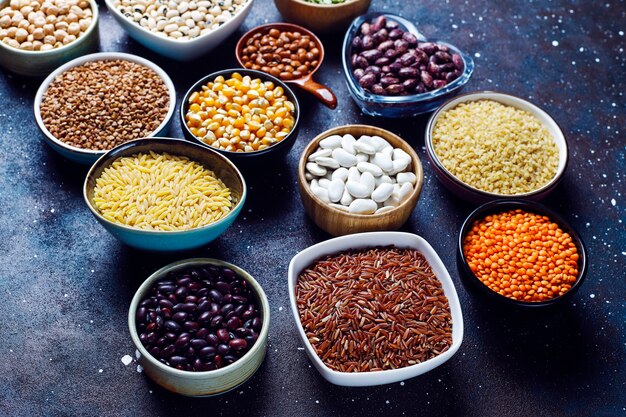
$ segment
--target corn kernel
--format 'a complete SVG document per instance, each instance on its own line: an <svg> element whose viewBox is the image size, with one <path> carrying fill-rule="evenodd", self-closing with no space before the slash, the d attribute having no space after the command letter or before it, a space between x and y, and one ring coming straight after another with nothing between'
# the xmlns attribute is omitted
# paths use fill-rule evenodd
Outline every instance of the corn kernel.
<svg viewBox="0 0 626 417"><path fill-rule="evenodd" d="M239 117L233 122L233 126L239 129L243 128L245 124L245 120L243 117Z"/></svg>
<svg viewBox="0 0 626 417"><path fill-rule="evenodd" d="M282 123L283 126L288 129L292 129L294 125L294 120L291 118L287 118L283 120Z"/></svg>

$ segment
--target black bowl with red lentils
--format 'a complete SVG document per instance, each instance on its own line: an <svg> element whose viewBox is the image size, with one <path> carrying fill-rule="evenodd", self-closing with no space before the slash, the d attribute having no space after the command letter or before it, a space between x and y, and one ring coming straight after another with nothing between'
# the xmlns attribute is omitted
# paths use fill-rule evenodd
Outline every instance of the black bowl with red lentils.
<svg viewBox="0 0 626 417"><path fill-rule="evenodd" d="M558 213L539 203L517 200L495 200L482 205L473 211L463 223L458 238L457 263L460 274L475 288L487 297L504 305L526 308L538 308L561 304L572 297L583 283L587 267L587 258L585 246L579 234Z"/></svg>

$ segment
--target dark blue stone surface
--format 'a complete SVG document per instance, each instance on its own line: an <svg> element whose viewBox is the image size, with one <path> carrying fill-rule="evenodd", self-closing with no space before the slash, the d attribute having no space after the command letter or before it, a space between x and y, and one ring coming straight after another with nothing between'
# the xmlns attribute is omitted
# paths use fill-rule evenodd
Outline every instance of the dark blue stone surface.
<svg viewBox="0 0 626 417"><path fill-rule="evenodd" d="M81 186L87 169L60 158L44 143L33 118L32 102L40 81L0 72L0 349L0 415L93 416L255 415L262 416L416 415L425 416L626 416L626 176L626 52L626 2L618 0L490 1L426 1L373 0L370 10L396 12L414 21L424 35L452 42L473 55L477 68L466 90L498 90L527 98L544 109L561 125L570 146L570 162L561 185L544 203L561 213L581 234L590 253L587 279L570 304L537 314L501 311L470 291L456 272L455 247L459 227L473 207L451 195L435 180L423 146L426 116L396 121L363 117L348 95L340 64L340 35L323 38L328 55L316 79L332 88L340 101L336 110L330 110L303 94L298 94L303 108L300 135L285 164L261 167L247 178L250 194L243 213L223 237L196 252L161 255L140 252L121 245L98 224L84 205ZM465 338L459 351L450 361L429 373L401 383L369 388L342 388L326 382L311 365L298 338L289 307L286 279L288 262L299 250L330 237L312 223L303 211L296 185L297 160L307 142L326 128L349 123L367 123L392 130L415 146L424 166L425 181L418 205L403 230L421 235L438 251L457 285L465 320ZM127 310L134 291L147 276L167 263L193 256L215 257L240 265L258 279L268 295L273 313L266 360L254 377L234 391L215 398L191 399L167 393L137 370L134 348L127 329ZM197 79L213 71L235 66L234 43L248 28L282 19L270 0L257 0L243 27L217 50L184 66L148 51L126 35L101 3L101 51L127 51L153 60L171 75L180 98ZM177 119L170 135L183 137ZM121 360L127 354L134 359L127 367Z"/></svg>

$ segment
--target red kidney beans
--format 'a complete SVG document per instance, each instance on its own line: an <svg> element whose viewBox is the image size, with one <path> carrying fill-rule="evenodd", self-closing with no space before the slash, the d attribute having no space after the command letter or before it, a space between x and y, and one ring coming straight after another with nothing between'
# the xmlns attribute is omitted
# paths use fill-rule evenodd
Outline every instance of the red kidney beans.
<svg viewBox="0 0 626 417"><path fill-rule="evenodd" d="M383 16L378 16L370 22L363 23L351 43L351 62L353 75L361 87L371 93L381 95L400 95L419 94L444 87L460 77L464 69L464 61L459 54L451 52L447 46L431 42L419 41L413 33L400 29L398 23Z"/></svg>
<svg viewBox="0 0 626 417"><path fill-rule="evenodd" d="M136 325L140 340L149 353L162 363L180 370L193 371L205 371L217 369L237 361L257 342L262 325L262 319L258 302L246 280L236 274L232 269L210 265L205 267L198 267L179 272L172 272L164 279L156 283L145 298L140 303L135 313Z"/></svg>

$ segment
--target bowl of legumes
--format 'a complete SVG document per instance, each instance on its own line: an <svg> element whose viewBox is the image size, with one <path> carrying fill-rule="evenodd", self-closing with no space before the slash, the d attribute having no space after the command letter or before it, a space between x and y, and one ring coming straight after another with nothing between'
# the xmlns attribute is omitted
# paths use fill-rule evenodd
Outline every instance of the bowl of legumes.
<svg viewBox="0 0 626 417"><path fill-rule="evenodd" d="M407 221L416 206L423 183L422 166L418 156L411 146L400 137L386 130L377 127L364 125L346 125L327 130L311 140L302 153L298 168L298 182L301 198L305 211L321 229L334 236L360 232L398 229Z"/></svg>
<svg viewBox="0 0 626 417"><path fill-rule="evenodd" d="M213 73L201 79L192 86L184 96L180 109L180 119L184 135L189 140L215 150L239 165L248 165L284 157L293 146L298 133L300 112L297 98L293 92L284 82L264 72L247 69L228 69Z"/></svg>
<svg viewBox="0 0 626 417"><path fill-rule="evenodd" d="M556 212L539 203L521 200L495 200L478 207L467 217L460 230L457 248L457 263L462 276L483 295L503 305L534 309L562 304L574 295L584 281L587 267L587 258L585 246L579 234Z"/></svg>
<svg viewBox="0 0 626 417"><path fill-rule="evenodd" d="M111 149L127 141L140 138L166 135L176 106L175 88L170 78L160 67L145 59L131 54L106 52L87 55L68 62L51 73L43 82L37 91L34 103L34 115L44 139L49 146L66 158L79 163L91 164Z"/></svg>
<svg viewBox="0 0 626 417"><path fill-rule="evenodd" d="M290 262L288 272L290 304L300 338L309 357L323 377L334 384L346 386L370 386L398 382L423 374L442 364L455 354L463 340L463 317L455 286L441 259L428 242L414 234L399 232L369 232L338 237L317 244L300 251Z"/></svg>
<svg viewBox="0 0 626 417"><path fill-rule="evenodd" d="M474 64L472 58L454 45L441 41L427 40L411 22L399 16L391 14L371 13L357 18L353 21L344 38L342 58L344 73L350 94L359 108L367 115L394 118L409 117L433 111L444 102L461 91L469 80L473 72Z"/></svg>
<svg viewBox="0 0 626 417"><path fill-rule="evenodd" d="M447 102L431 116L426 129L425 143L428 156L436 176L446 188L458 196L471 202L480 203L500 198L515 198L531 200L541 200L557 187L566 168L568 160L568 146L562 131L554 119L541 109L528 101L505 93L483 91L461 95Z"/></svg>
<svg viewBox="0 0 626 417"><path fill-rule="evenodd" d="M206 54L219 45L242 25L252 6L254 0L176 0L167 2L158 0L105 0L108 8L112 15L131 37L146 47L162 55L178 60L190 60Z"/></svg>
<svg viewBox="0 0 626 417"><path fill-rule="evenodd" d="M144 138L125 143L106 153L91 167L84 182L83 193L87 205L98 222L115 237L129 246L148 251L176 251L192 249L205 245L217 238L233 223L241 211L247 195L245 181L239 170L229 160L213 150L181 139L161 138Z"/></svg>
<svg viewBox="0 0 626 417"><path fill-rule="evenodd" d="M98 26L98 6L94 0L4 0L0 2L0 65L17 74L37 77L46 75L62 64L84 54L97 50L99 41Z"/></svg>
<svg viewBox="0 0 626 417"><path fill-rule="evenodd" d="M370 5L371 0L274 0L276 6L279 11L286 21L295 23L303 26L320 34L334 33L345 30L352 20L356 17L365 13Z"/></svg>
<svg viewBox="0 0 626 417"><path fill-rule="evenodd" d="M216 395L234 388L249 379L259 367L265 357L270 315L268 300L260 284L246 271L232 264L217 259L195 258L172 263L155 272L140 286L132 300L129 311L128 322L131 337L140 354L139 361L147 375L158 384L170 391L187 396L205 396Z"/></svg>

